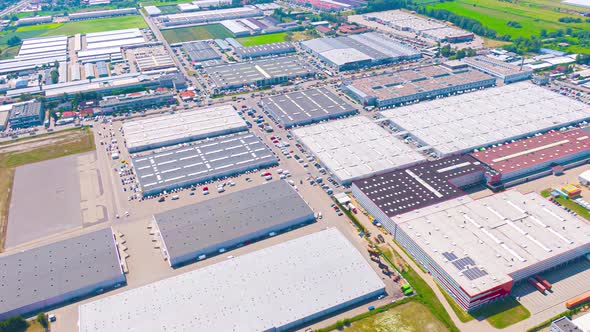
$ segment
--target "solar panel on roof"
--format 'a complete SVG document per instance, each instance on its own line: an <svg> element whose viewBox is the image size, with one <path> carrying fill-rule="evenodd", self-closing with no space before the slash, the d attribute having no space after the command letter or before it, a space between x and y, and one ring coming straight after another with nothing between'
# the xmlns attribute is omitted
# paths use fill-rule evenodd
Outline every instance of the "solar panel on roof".
<svg viewBox="0 0 590 332"><path fill-rule="evenodd" d="M462 273L470 280L474 280L484 276L488 274L487 272L480 269L476 267L468 269L467 269Z"/></svg>
<svg viewBox="0 0 590 332"><path fill-rule="evenodd" d="M452 261L458 258L454 253L447 252L443 252L445 253L442 253L445 258L450 261Z"/></svg>
<svg viewBox="0 0 590 332"><path fill-rule="evenodd" d="M469 265L474 266L475 264L475 263L472 258L468 257L464 257L457 260L452 262L452 263L458 270L462 270Z"/></svg>

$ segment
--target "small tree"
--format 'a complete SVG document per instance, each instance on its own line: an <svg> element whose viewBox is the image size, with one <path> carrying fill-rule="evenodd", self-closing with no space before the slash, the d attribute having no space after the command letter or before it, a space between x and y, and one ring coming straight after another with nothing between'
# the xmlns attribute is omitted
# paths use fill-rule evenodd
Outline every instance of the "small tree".
<svg viewBox="0 0 590 332"><path fill-rule="evenodd" d="M49 323L47 317L45 313L39 313L36 318L37 322L45 329L46 329L49 327Z"/></svg>

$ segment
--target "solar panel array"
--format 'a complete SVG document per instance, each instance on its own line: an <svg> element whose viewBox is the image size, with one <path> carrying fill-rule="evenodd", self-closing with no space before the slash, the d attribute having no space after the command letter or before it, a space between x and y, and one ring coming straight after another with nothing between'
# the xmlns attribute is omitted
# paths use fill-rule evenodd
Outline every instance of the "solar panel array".
<svg viewBox="0 0 590 332"><path fill-rule="evenodd" d="M470 280L475 280L488 274L487 272L477 267L475 267L476 263L471 257L467 256L460 258L457 257L457 255L451 252L443 252L442 255L448 260L464 275Z"/></svg>

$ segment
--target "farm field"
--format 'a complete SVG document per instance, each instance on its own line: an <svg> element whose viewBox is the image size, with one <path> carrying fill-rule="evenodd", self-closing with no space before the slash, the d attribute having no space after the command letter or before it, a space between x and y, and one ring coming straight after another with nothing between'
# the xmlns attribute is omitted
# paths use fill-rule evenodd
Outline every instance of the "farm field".
<svg viewBox="0 0 590 332"><path fill-rule="evenodd" d="M428 8L445 9L458 15L472 18L479 21L485 26L494 30L500 35L509 35L513 37L525 37L529 38L532 35L539 35L542 29L544 29L549 32L561 29L571 28L575 30L590 29L590 23L586 22L578 23L563 23L558 21L559 18L566 17L581 17L567 12L576 7L562 5L558 2L549 0L523 0L514 3L496 0L456 0L451 2L433 3L426 5ZM506 24L510 21L518 22L522 27L520 28L511 27Z"/></svg>
<svg viewBox="0 0 590 332"><path fill-rule="evenodd" d="M260 35L246 37L238 38L236 39L244 46L252 46L268 44L276 43L285 41L285 37L287 36L287 32L279 32L281 33L276 33Z"/></svg>
<svg viewBox="0 0 590 332"><path fill-rule="evenodd" d="M164 37L169 43L177 43L197 40L216 39L222 39L231 37L235 37L232 33L220 24L211 24L209 25L205 25L181 28L161 30Z"/></svg>

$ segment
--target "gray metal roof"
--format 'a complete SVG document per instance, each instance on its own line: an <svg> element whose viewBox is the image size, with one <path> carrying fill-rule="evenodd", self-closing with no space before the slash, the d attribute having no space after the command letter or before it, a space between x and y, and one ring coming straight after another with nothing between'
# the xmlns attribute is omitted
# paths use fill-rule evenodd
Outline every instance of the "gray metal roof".
<svg viewBox="0 0 590 332"><path fill-rule="evenodd" d="M216 59L221 59L221 55L217 53L207 41L196 41L194 42L186 43L182 46L185 51L191 60L192 61L198 62Z"/></svg>
<svg viewBox="0 0 590 332"><path fill-rule="evenodd" d="M257 137L251 133L241 133L201 141L177 148L164 150L143 156L131 158L144 194L151 194L178 187L201 183L216 178L236 174L253 169L266 167L278 164L278 160L271 150Z"/></svg>
<svg viewBox="0 0 590 332"><path fill-rule="evenodd" d="M355 107L347 103L341 98L333 92L326 88L312 89L263 98L261 101L265 108L271 112L273 118L274 118L288 128L297 125L307 124L327 119L331 119L346 115L350 115L357 112Z"/></svg>
<svg viewBox="0 0 590 332"><path fill-rule="evenodd" d="M25 118L35 116L39 116L41 111L42 103L35 101L31 102L22 104L14 105L10 113L9 120L12 120L21 118Z"/></svg>
<svg viewBox="0 0 590 332"><path fill-rule="evenodd" d="M307 216L309 221L313 219L313 212L295 190L285 181L276 181L176 209L155 215L154 217L171 258L177 257L192 253L215 245L287 223Z"/></svg>
<svg viewBox="0 0 590 332"><path fill-rule="evenodd" d="M258 57L276 54L283 54L297 51L295 47L292 43L288 42L279 42L270 44L258 45L247 47L239 47L235 49L235 54L243 58L252 57Z"/></svg>
<svg viewBox="0 0 590 332"><path fill-rule="evenodd" d="M51 299L65 294L111 280L123 275L120 264L111 228L106 228L17 253L0 255L0 317L4 313L26 306Z"/></svg>

